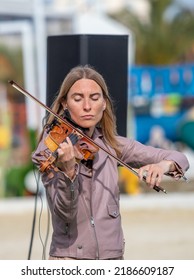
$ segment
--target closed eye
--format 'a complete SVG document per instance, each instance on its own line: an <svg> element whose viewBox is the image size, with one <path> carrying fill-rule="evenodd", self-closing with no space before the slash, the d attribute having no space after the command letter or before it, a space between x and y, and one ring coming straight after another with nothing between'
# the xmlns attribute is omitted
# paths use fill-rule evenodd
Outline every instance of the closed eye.
<svg viewBox="0 0 194 280"><path fill-rule="evenodd" d="M83 97L83 95L82 94L74 93L76 94L72 94L74 95L72 96L75 102L76 100L78 102L79 100L80 102Z"/></svg>
<svg viewBox="0 0 194 280"><path fill-rule="evenodd" d="M74 100L74 101L78 102L82 100L84 97L84 95L80 93L74 93L72 96L72 97ZM94 101L98 101L99 99L102 95L101 93L94 93L90 94L90 99Z"/></svg>
<svg viewBox="0 0 194 280"><path fill-rule="evenodd" d="M95 94L91 94L91 96L90 96L92 100L97 101L100 97L101 96L100 93L93 93Z"/></svg>

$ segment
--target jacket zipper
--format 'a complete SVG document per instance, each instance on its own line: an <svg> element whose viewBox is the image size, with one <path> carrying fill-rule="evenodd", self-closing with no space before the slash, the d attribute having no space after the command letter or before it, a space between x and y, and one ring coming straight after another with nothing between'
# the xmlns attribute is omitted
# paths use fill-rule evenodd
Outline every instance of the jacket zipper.
<svg viewBox="0 0 194 280"><path fill-rule="evenodd" d="M92 228L93 226L95 240L96 242L96 259L99 260L99 247L96 231L95 224L93 215L92 206L92 195L93 189L91 186L90 191L90 211L91 215L90 219ZM92 184L91 185L92 187Z"/></svg>
<svg viewBox="0 0 194 280"><path fill-rule="evenodd" d="M95 224L94 219L92 214L91 199L90 201L90 210L89 212L91 212L87 214L89 214L88 217L90 221L91 227L93 228L94 236L96 244L96 258L98 261L99 257L99 248L98 241L96 233ZM84 198L82 194L81 196L82 200L85 208L86 210L86 214L88 211L88 207L87 206Z"/></svg>
<svg viewBox="0 0 194 280"><path fill-rule="evenodd" d="M86 203L86 202L84 198L84 196L82 193L81 196L82 200L87 213L89 214L88 216L92 229L93 227L94 236L96 244L96 259L99 260L99 247L96 231L95 224L92 211L92 187L90 189L90 199L89 210ZM92 186L92 184L90 185Z"/></svg>
<svg viewBox="0 0 194 280"><path fill-rule="evenodd" d="M71 198L70 205L70 215L72 215L72 207L75 196L74 188L73 183L71 183L70 188L70 194Z"/></svg>
<svg viewBox="0 0 194 280"><path fill-rule="evenodd" d="M72 215L72 210L73 200L75 199L75 195L73 183L71 183L70 188L70 198L71 196L70 205L70 215ZM70 223L65 223L65 230L64 228L65 232L64 231L65 235L68 235L69 239L70 237Z"/></svg>
<svg viewBox="0 0 194 280"><path fill-rule="evenodd" d="M94 234L97 246L96 257L97 260L99 260L99 248L98 241L96 233L95 225L93 216L91 216L91 221L90 219L91 223L91 227L92 226L94 230Z"/></svg>

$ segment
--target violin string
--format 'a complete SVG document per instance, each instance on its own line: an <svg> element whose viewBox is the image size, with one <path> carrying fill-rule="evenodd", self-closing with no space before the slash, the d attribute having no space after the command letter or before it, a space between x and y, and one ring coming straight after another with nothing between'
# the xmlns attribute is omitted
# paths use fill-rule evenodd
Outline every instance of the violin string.
<svg viewBox="0 0 194 280"><path fill-rule="evenodd" d="M71 133L69 136L69 138L71 141L73 145L75 145L79 139L78 135Z"/></svg>
<svg viewBox="0 0 194 280"><path fill-rule="evenodd" d="M78 135L72 133L68 136L73 145L74 145L78 142L79 138ZM52 154L56 159L58 156L58 152L57 151L58 147ZM65 138L64 142L67 142Z"/></svg>

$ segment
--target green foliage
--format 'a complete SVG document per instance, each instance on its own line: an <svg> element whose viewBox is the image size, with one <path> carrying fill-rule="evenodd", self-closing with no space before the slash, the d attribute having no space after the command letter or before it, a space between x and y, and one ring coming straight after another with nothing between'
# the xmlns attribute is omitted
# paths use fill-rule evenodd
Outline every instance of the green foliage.
<svg viewBox="0 0 194 280"><path fill-rule="evenodd" d="M6 39L2 38L0 40L0 80L7 85L7 80L16 80L19 84L23 84L23 79L24 75L23 70L23 62L22 47L16 44L11 45L6 43ZM21 166L10 166L7 169L7 164L5 164L4 171L5 175L4 179L5 183L5 196L21 196L25 194L25 182L24 180L27 173L32 170L33 166L30 158L28 162ZM8 100L15 100L15 102L24 102L24 96L19 94L15 94L15 90L13 87L7 86ZM36 144L36 132L32 130L29 130L30 152L34 151ZM4 163L8 160L9 156L6 156Z"/></svg>
<svg viewBox="0 0 194 280"><path fill-rule="evenodd" d="M162 65L183 62L187 59L187 54L194 45L193 33L194 27L194 14L192 11L179 7L180 11L170 20L167 20L166 13L169 7L173 4L174 0L149 0L150 8L150 12L147 20L138 18L133 12L127 9L127 8L111 16L125 25L133 32L135 39L135 46L136 50L135 59L135 64L156 65Z"/></svg>
<svg viewBox="0 0 194 280"><path fill-rule="evenodd" d="M32 162L30 158L29 161L29 162L23 165L19 166L15 166L8 169L5 175L5 187L6 191L5 196L9 197L16 196L21 196L25 195L26 192L25 177L30 171L34 170L34 167ZM29 129L28 134L29 132L30 152L31 153L35 148L37 143L36 142L36 132L35 130Z"/></svg>
<svg viewBox="0 0 194 280"><path fill-rule="evenodd" d="M194 150L194 133L191 133L192 130L193 132L194 126L194 121L192 120L190 121L184 121L179 125L177 133L181 142L184 143L193 150Z"/></svg>
<svg viewBox="0 0 194 280"><path fill-rule="evenodd" d="M33 166L32 163L29 163L29 164L22 166L17 167L13 167L8 171L7 172L5 178L6 196L8 197L17 196L21 196L25 195L25 177L28 172L32 170Z"/></svg>
<svg viewBox="0 0 194 280"><path fill-rule="evenodd" d="M30 147L32 153L35 149L37 145L37 138L36 140L37 135L37 131L33 129L29 129L28 132L29 135Z"/></svg>

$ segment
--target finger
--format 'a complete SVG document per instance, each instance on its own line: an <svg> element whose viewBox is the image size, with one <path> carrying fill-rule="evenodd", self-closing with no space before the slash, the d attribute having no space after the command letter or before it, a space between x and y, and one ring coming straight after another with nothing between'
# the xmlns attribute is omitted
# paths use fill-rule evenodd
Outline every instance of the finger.
<svg viewBox="0 0 194 280"><path fill-rule="evenodd" d="M61 157L64 153L64 152L62 148L58 148L57 151L58 157Z"/></svg>
<svg viewBox="0 0 194 280"><path fill-rule="evenodd" d="M157 177L155 173L152 173L149 177L147 181L149 182L146 182L150 185L148 186L152 188L155 186L156 180Z"/></svg>
<svg viewBox="0 0 194 280"><path fill-rule="evenodd" d="M156 186L160 186L160 185L162 181L163 174L159 174L156 178L155 184Z"/></svg>
<svg viewBox="0 0 194 280"><path fill-rule="evenodd" d="M146 178L146 183L150 186L152 186L153 182L154 182L155 178L154 174L152 170L148 170L146 173L145 180Z"/></svg>
<svg viewBox="0 0 194 280"><path fill-rule="evenodd" d="M60 158L62 160L63 158L63 161L67 161L71 159L75 156L74 149L73 147L70 139L67 139L67 142L64 142L60 144L58 150L57 148L58 158Z"/></svg>
<svg viewBox="0 0 194 280"><path fill-rule="evenodd" d="M152 180L154 180L154 176L152 166L145 166L141 168L140 167L140 171L139 173L140 179L145 181L148 185L150 185Z"/></svg>
<svg viewBox="0 0 194 280"><path fill-rule="evenodd" d="M152 174L150 171L150 176L148 176L147 181L147 182L152 189L154 186L159 186L162 180L162 175L161 173L157 171L153 171Z"/></svg>
<svg viewBox="0 0 194 280"><path fill-rule="evenodd" d="M62 141L59 145L60 148L64 148L68 146L72 146L72 143L69 137L66 137L63 143Z"/></svg>
<svg viewBox="0 0 194 280"><path fill-rule="evenodd" d="M70 141L69 137L67 137L64 142L60 143L59 146L58 151L61 151L61 153L67 153L71 152L73 146L71 140Z"/></svg>
<svg viewBox="0 0 194 280"><path fill-rule="evenodd" d="M73 145L69 137L66 137L66 141L70 146L74 146Z"/></svg>
<svg viewBox="0 0 194 280"><path fill-rule="evenodd" d="M147 172L144 168L140 168L138 171L138 175L140 180L143 180L143 177L147 178L146 177Z"/></svg>

